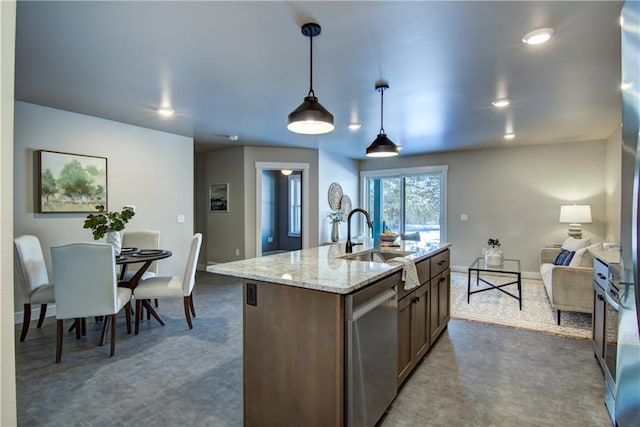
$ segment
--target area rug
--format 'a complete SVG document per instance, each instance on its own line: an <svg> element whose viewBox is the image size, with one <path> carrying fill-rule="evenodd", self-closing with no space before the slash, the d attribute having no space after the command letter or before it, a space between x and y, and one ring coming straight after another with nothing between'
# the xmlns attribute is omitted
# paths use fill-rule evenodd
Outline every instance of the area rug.
<svg viewBox="0 0 640 427"><path fill-rule="evenodd" d="M563 336L587 339L591 338L591 314L562 311L561 316L561 325L557 325L557 312L551 308L542 280L522 279L522 311L520 311L517 300L497 290L491 290L471 295L469 304L467 301L467 273L451 272L451 317L453 318L499 325ZM494 283L506 283L513 280L513 276L507 277L491 276L490 280ZM476 288L475 273L472 277L472 290L489 287L481 283ZM517 285L511 285L503 288L511 293L517 294Z"/></svg>

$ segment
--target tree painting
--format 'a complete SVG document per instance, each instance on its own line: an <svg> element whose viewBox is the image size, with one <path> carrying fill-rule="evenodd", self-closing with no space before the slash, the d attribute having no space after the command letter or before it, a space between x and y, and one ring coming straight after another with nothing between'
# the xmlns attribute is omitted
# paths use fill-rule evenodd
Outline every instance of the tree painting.
<svg viewBox="0 0 640 427"><path fill-rule="evenodd" d="M39 211L44 213L49 212L94 212L97 205L106 205L107 197L107 158L55 152L40 150L39 155L40 166L39 181Z"/></svg>

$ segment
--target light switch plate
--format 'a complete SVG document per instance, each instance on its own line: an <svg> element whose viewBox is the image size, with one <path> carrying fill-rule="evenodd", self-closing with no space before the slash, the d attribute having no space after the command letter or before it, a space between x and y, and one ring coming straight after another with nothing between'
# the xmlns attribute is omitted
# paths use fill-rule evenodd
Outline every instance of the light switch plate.
<svg viewBox="0 0 640 427"><path fill-rule="evenodd" d="M178 214L177 217L177 223L184 223L185 221L185 215L182 214Z"/></svg>
<svg viewBox="0 0 640 427"><path fill-rule="evenodd" d="M461 214L460 216L460 220L463 221L467 221L468 219L468 215L466 214Z"/></svg>

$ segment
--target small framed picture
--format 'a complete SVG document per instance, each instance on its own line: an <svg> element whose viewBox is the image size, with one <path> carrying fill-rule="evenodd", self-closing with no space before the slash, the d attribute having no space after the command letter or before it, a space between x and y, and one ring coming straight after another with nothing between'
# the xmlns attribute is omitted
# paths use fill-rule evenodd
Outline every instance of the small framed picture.
<svg viewBox="0 0 640 427"><path fill-rule="evenodd" d="M96 207L102 204L107 211L107 158L101 157L43 150L38 150L38 185L37 189L38 195L38 213L65 213L96 212Z"/></svg>
<svg viewBox="0 0 640 427"><path fill-rule="evenodd" d="M213 184L209 186L210 208L211 211L222 212L229 212L229 207L228 203L229 195L229 183L224 183L222 184Z"/></svg>

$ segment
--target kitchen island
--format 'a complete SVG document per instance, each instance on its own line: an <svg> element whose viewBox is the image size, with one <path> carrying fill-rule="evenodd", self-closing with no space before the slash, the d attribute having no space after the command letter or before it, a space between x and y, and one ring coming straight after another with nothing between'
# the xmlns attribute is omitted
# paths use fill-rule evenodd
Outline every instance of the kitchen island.
<svg viewBox="0 0 640 427"><path fill-rule="evenodd" d="M243 357L244 425L300 425L311 426L374 425L411 372L446 326L449 318L449 244L429 244L405 241L397 248L376 248L371 242L355 247L353 254L346 254L344 244L335 244L297 251L209 266L210 272L243 278ZM384 260L403 255L415 263L421 286L406 291L402 275L403 265L390 265Z"/></svg>

